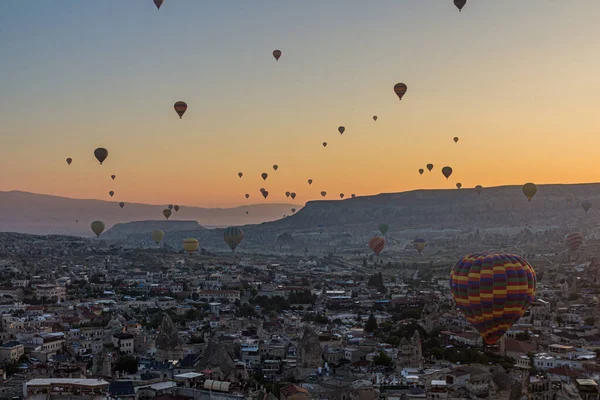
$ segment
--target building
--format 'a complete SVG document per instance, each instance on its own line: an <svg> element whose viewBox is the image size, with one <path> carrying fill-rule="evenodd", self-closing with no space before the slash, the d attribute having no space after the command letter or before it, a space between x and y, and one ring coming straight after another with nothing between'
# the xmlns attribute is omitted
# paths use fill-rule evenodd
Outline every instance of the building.
<svg viewBox="0 0 600 400"><path fill-rule="evenodd" d="M11 341L3 344L0 348L0 361L8 361L15 362L19 360L21 356L25 354L24 345L16 341Z"/></svg>
<svg viewBox="0 0 600 400"><path fill-rule="evenodd" d="M63 333L53 333L49 334L35 334L32 340L35 345L40 346L36 350L44 353L55 354L63 349L65 345L65 339Z"/></svg>
<svg viewBox="0 0 600 400"><path fill-rule="evenodd" d="M236 290L203 290L199 289L197 292L200 299L204 299L211 300L209 299L226 300L233 302L236 300L240 300L240 292Z"/></svg>
<svg viewBox="0 0 600 400"><path fill-rule="evenodd" d="M90 399L106 398L108 393L109 383L101 379L82 379L60 378L49 378L45 379L33 379L23 384L23 397L34 397L53 398L56 396L67 398L71 396L81 396Z"/></svg>
<svg viewBox="0 0 600 400"><path fill-rule="evenodd" d="M66 301L66 289L65 287L52 284L36 284L36 296L39 298L45 298L51 301L56 302L62 302Z"/></svg>
<svg viewBox="0 0 600 400"><path fill-rule="evenodd" d="M135 337L132 333L127 333L121 332L123 333L117 333L112 335L112 341L114 346L118 348L121 353L126 354L134 354L135 347L134 342Z"/></svg>

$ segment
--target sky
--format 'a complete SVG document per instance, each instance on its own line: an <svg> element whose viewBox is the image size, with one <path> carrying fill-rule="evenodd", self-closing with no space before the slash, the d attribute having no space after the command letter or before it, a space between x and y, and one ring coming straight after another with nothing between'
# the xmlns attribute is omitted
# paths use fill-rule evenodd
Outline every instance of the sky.
<svg viewBox="0 0 600 400"><path fill-rule="evenodd" d="M111 199L107 192L115 190L114 201L229 207L251 203L287 201L285 191L297 192L296 204L320 198L319 192L327 190L329 200L342 194L366 195L426 188L453 188L460 181L464 188L508 184L597 182L596 161L600 153L600 55L598 51L600 2L593 0L564 1L552 0L470 0L460 13L450 0L386 0L222 1L166 0L158 11L151 0L4 0L0 17L0 190L21 190L79 198ZM110 156L101 167L92 155L95 147L107 147ZM189 109L181 121L173 109L174 101L185 100ZM401 102L395 95L392 86L403 81L409 89ZM441 167L448 165L455 171L448 181L441 175ZM434 171L417 174L428 162L435 165ZM284 51L278 62L271 56L274 48ZM271 194L265 202L258 189L265 188ZM341 136L336 129L341 124L347 129ZM259 175L264 171L270 175L265 183ZM71 167L64 160L74 158Z"/></svg>

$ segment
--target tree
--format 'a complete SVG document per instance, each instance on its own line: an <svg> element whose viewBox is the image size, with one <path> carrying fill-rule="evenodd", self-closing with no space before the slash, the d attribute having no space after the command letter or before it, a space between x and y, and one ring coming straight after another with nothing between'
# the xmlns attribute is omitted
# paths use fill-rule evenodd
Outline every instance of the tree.
<svg viewBox="0 0 600 400"><path fill-rule="evenodd" d="M138 362L137 358L129 355L123 355L118 361L115 366L115 371L122 371L126 372L130 374L135 374L138 370Z"/></svg>
<svg viewBox="0 0 600 400"><path fill-rule="evenodd" d="M373 313L371 313L368 320L367 321L364 328L365 332L372 333L378 328L377 321Z"/></svg>
<svg viewBox="0 0 600 400"><path fill-rule="evenodd" d="M384 366L386 367L391 365L392 363L392 358L388 356L382 351L373 359L374 366L375 365Z"/></svg>
<svg viewBox="0 0 600 400"><path fill-rule="evenodd" d="M515 335L515 338L520 341L527 341L531 339L529 332L525 331L526 332L521 332Z"/></svg>

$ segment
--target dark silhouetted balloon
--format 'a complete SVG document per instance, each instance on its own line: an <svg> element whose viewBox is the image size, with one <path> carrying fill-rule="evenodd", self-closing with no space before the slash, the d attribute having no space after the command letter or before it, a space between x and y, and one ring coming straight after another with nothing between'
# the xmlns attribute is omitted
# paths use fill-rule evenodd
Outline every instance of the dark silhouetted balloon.
<svg viewBox="0 0 600 400"><path fill-rule="evenodd" d="M405 94L407 90L407 86L403 83L397 83L394 87L394 91L397 96L398 96L399 100L403 100L402 99Z"/></svg>
<svg viewBox="0 0 600 400"><path fill-rule="evenodd" d="M98 237L101 235L105 228L105 226L104 222L100 221L93 221L91 224L91 229L93 232Z"/></svg>
<svg viewBox="0 0 600 400"><path fill-rule="evenodd" d="M242 178L243 177L243 173L241 172L239 172L238 175L239 178Z"/></svg>
<svg viewBox="0 0 600 400"><path fill-rule="evenodd" d="M530 202L537 192L537 186L533 183L527 183L522 186L522 191Z"/></svg>
<svg viewBox="0 0 600 400"><path fill-rule="evenodd" d="M262 193L262 194L265 200L268 196L269 194L269 192L265 190L264 190Z"/></svg>
<svg viewBox="0 0 600 400"><path fill-rule="evenodd" d="M345 127L343 126L339 126L338 129L339 133L342 134L345 132Z"/></svg>
<svg viewBox="0 0 600 400"><path fill-rule="evenodd" d="M459 138L458 137L454 137L453 139L456 144L459 140Z"/></svg>
<svg viewBox="0 0 600 400"><path fill-rule="evenodd" d="M309 179L308 182L309 185L312 185L313 181L312 179Z"/></svg>
<svg viewBox="0 0 600 400"><path fill-rule="evenodd" d="M342 200L344 197L344 193L340 193L340 195L339 195Z"/></svg>
<svg viewBox="0 0 600 400"><path fill-rule="evenodd" d="M418 171L421 176L424 172L424 168L423 170L422 168L418 170Z"/></svg>
<svg viewBox="0 0 600 400"><path fill-rule="evenodd" d="M459 13L462 9L466 4L467 0L454 0L454 5L459 9Z"/></svg>
<svg viewBox="0 0 600 400"><path fill-rule="evenodd" d="M124 202L120 202L119 205L121 209L123 209L125 205L125 203Z"/></svg>
<svg viewBox="0 0 600 400"><path fill-rule="evenodd" d="M274 50L272 54L273 54L273 55L277 62L278 61L282 54L282 51L280 50Z"/></svg>
<svg viewBox="0 0 600 400"><path fill-rule="evenodd" d="M355 194L351 194L351 198L355 198L357 196Z"/></svg>
<svg viewBox="0 0 600 400"><path fill-rule="evenodd" d="M477 185L475 188L476 193L479 195L482 193L483 189L484 188L480 185Z"/></svg>
<svg viewBox="0 0 600 400"><path fill-rule="evenodd" d="M67 158L66 161L68 165L71 165L72 162L72 158Z"/></svg>
<svg viewBox="0 0 600 400"><path fill-rule="evenodd" d="M162 5L164 0L155 0L153 1L155 5L157 8L157 10L158 8L159 10Z"/></svg>
<svg viewBox="0 0 600 400"><path fill-rule="evenodd" d="M279 165L273 165L274 172L275 171L277 171L279 167L277 166Z"/></svg>
<svg viewBox="0 0 600 400"><path fill-rule="evenodd" d="M177 213L179 211L180 207L178 205L174 205L174 209Z"/></svg>
<svg viewBox="0 0 600 400"><path fill-rule="evenodd" d="M163 216L168 220L171 215L172 215L172 211L168 208L163 210Z"/></svg>
<svg viewBox="0 0 600 400"><path fill-rule="evenodd" d="M429 171L431 172L434 166L433 164L427 164L426 167L428 170Z"/></svg>
<svg viewBox="0 0 600 400"><path fill-rule="evenodd" d="M291 198L294 199L296 198L296 193L294 192L293 191L290 195Z"/></svg>
<svg viewBox="0 0 600 400"><path fill-rule="evenodd" d="M325 197L327 194L327 192L325 191L323 191L320 193L322 197Z"/></svg>
<svg viewBox="0 0 600 400"><path fill-rule="evenodd" d="M168 209L171 210L173 209L173 205L171 203L169 206L168 204Z"/></svg>
<svg viewBox="0 0 600 400"><path fill-rule="evenodd" d="M327 147L327 142L324 142L322 143L323 147Z"/></svg>
<svg viewBox="0 0 600 400"><path fill-rule="evenodd" d="M297 209L293 208L291 209L292 213L295 213L297 211L295 210Z"/></svg>
<svg viewBox="0 0 600 400"><path fill-rule="evenodd" d="M174 109L179 116L181 120L183 116L187 110L188 107L186 103L182 101L179 101L174 104Z"/></svg>
<svg viewBox="0 0 600 400"><path fill-rule="evenodd" d="M292 192L286 191L288 192L285 192L286 197L289 198L291 193Z"/></svg>
<svg viewBox="0 0 600 400"><path fill-rule="evenodd" d="M94 154L96 158L96 159L100 162L101 166L108 156L108 150L107 150L104 148L97 148L96 150L95 148Z"/></svg>
<svg viewBox="0 0 600 400"><path fill-rule="evenodd" d="M372 117L374 121L377 121L378 117L378 115L377 117L376 115Z"/></svg>
<svg viewBox="0 0 600 400"><path fill-rule="evenodd" d="M111 179L114 180L115 180L116 176L117 175L111 175Z"/></svg>
<svg viewBox="0 0 600 400"><path fill-rule="evenodd" d="M251 195L247 193L246 195L245 193L245 197L247 200L250 196Z"/></svg>
<svg viewBox="0 0 600 400"><path fill-rule="evenodd" d="M114 191L109 191L109 194L112 198L114 195Z"/></svg>
<svg viewBox="0 0 600 400"><path fill-rule="evenodd" d="M262 173L261 176L263 180L266 180L268 176L268 174L266 173Z"/></svg>
<svg viewBox="0 0 600 400"><path fill-rule="evenodd" d="M460 183L456 183L456 185L457 189L461 189L462 185L462 183L458 182Z"/></svg>
<svg viewBox="0 0 600 400"><path fill-rule="evenodd" d="M453 171L451 167L447 166L446 166L442 168L442 173L446 178L447 179L451 176Z"/></svg>

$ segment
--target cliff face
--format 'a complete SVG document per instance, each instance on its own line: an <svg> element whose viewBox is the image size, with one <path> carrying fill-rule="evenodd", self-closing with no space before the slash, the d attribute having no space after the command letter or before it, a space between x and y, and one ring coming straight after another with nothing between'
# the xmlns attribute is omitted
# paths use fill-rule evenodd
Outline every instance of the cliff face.
<svg viewBox="0 0 600 400"><path fill-rule="evenodd" d="M180 221L158 220L150 220L148 221L136 221L124 223L117 223L105 233L101 236L106 239L118 239L125 238L130 235L145 234L149 234L153 231L158 229L162 230L166 233L174 232L203 230L204 228L199 225L197 221Z"/></svg>

